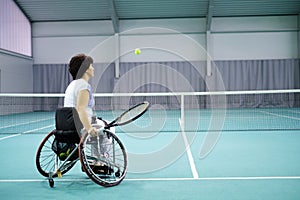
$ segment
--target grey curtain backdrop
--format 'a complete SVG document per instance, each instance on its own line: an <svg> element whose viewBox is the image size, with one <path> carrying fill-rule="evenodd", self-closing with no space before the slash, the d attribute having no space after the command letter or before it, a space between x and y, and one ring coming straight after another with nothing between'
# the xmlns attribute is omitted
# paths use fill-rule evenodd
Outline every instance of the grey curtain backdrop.
<svg viewBox="0 0 300 200"><path fill-rule="evenodd" d="M153 62L151 63L121 63L120 68L120 80L122 84L116 85L115 90L119 92L188 92L205 91L205 62L159 62L155 63Z"/></svg>
<svg viewBox="0 0 300 200"><path fill-rule="evenodd" d="M72 79L68 71L67 64L34 64L33 67L33 87L34 93L62 93L66 88L69 83ZM34 110L39 111L39 110L48 111L48 110L52 111L59 107L63 107L63 98L34 98Z"/></svg>
<svg viewBox="0 0 300 200"><path fill-rule="evenodd" d="M215 61L212 68L212 77L206 77L206 62L202 61L196 62L183 62L127 63L120 63L120 76L117 80L115 77L115 68L114 64L100 63L95 63L95 77L91 82L94 92L100 93L133 92L196 92L209 91L206 83L215 84L213 90L221 90L220 84L224 86L225 90L231 91L236 90L262 90L293 89L300 88L300 78L299 59L279 59L277 60L245 60L223 61ZM68 73L67 64L37 64L33 66L34 80L34 93L64 93L65 89L72 79ZM282 106L292 106L299 105L299 99L298 95L284 94L272 96L268 95L255 96L251 95L227 96L227 107L259 107ZM56 106L62 106L62 99L52 100L54 99L36 99L36 109L49 110ZM164 104L171 108L178 108L178 98L156 98L158 104ZM211 107L210 98L199 97L198 102L198 107ZM108 99L98 103L98 109L106 109L111 103L111 98L106 98ZM218 70L221 76L221 81L216 75ZM187 98L186 103L189 104L189 101L194 101ZM139 101L146 98L137 99L134 101Z"/></svg>
<svg viewBox="0 0 300 200"><path fill-rule="evenodd" d="M299 59L291 59L289 60L250 60L228 61L215 61L216 66L222 75L223 80L226 90L267 90L284 89L288 89L299 88Z"/></svg>
<svg viewBox="0 0 300 200"><path fill-rule="evenodd" d="M34 86L33 87L35 93L63 93L69 83L71 82L72 78L69 73L67 64L34 64L33 67Z"/></svg>
<svg viewBox="0 0 300 200"><path fill-rule="evenodd" d="M299 79L299 59L280 59L276 60L246 60L224 61L215 61L216 68L213 68L213 75L218 69L222 77L226 92L227 91L232 91L239 90L243 91L254 90L268 90L291 89L300 88ZM265 94L261 95L227 95L227 107L282 107L286 106L290 107L299 105L299 94ZM212 79L217 78L213 76Z"/></svg>

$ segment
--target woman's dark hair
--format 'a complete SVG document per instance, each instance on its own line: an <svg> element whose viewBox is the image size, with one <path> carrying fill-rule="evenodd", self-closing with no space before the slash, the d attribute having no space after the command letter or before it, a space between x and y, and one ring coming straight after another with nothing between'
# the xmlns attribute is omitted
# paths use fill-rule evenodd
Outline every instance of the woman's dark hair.
<svg viewBox="0 0 300 200"><path fill-rule="evenodd" d="M91 64L93 64L93 60L91 57L84 54L78 54L74 56L73 56L70 61L69 64L69 71L72 76L74 80L82 78L82 77Z"/></svg>

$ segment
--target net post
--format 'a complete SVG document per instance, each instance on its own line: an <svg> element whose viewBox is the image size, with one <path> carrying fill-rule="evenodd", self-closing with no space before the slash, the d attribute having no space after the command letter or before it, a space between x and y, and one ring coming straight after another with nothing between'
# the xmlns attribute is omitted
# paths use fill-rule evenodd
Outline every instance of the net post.
<svg viewBox="0 0 300 200"><path fill-rule="evenodd" d="M181 107L180 105L181 110L180 125L182 130L185 130L184 123L184 94L182 94L180 95L181 103Z"/></svg>
<svg viewBox="0 0 300 200"><path fill-rule="evenodd" d="M120 63L120 40L119 35L117 32L115 35L115 45L116 53L115 68L115 78L119 78L120 76L120 72L118 71L120 71L119 67Z"/></svg>

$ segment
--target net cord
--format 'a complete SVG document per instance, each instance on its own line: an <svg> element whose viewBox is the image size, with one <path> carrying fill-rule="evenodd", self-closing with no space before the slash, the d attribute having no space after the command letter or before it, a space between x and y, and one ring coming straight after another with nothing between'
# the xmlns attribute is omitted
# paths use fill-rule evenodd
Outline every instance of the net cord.
<svg viewBox="0 0 300 200"><path fill-rule="evenodd" d="M150 93L94 93L93 97L112 97L133 96L183 96L181 95L187 96L191 96L195 95L199 96L218 95L229 95L242 94L240 95L247 94L266 94L287 93L300 93L300 89L284 89L280 90L258 90L236 91L218 91L196 92L170 92L164 93L166 92ZM0 93L0 97L64 97L65 95L66 94L60 93Z"/></svg>

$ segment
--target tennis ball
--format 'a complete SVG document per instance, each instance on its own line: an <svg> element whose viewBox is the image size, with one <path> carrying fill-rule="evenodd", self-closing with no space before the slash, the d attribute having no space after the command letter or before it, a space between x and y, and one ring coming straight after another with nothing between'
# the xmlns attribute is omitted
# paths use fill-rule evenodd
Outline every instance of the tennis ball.
<svg viewBox="0 0 300 200"><path fill-rule="evenodd" d="M135 54L138 55L141 53L141 50L138 48L135 49Z"/></svg>

